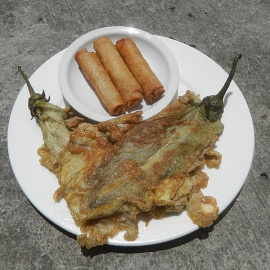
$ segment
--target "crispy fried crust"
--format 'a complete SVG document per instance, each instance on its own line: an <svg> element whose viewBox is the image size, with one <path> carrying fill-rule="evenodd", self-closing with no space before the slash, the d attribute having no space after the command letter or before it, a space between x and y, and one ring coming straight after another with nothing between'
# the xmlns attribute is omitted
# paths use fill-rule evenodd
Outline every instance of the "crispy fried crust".
<svg viewBox="0 0 270 270"><path fill-rule="evenodd" d="M114 236L121 231L126 231L125 240L135 240L138 234L137 217L140 213L148 213L150 217L160 217L168 212L181 212L186 208L191 219L200 226L209 226L217 218L218 208L213 198L202 196L201 189L207 186L208 177L202 170L205 164L218 165L221 161L220 157L213 148L223 127L221 121L211 122L206 121L198 105L200 101L194 93L188 92L158 114L147 121L141 122L141 114L132 114L95 125L84 122L71 132L68 144L57 157L53 157L44 147L40 149L41 163L55 173L59 180L60 188L54 196L59 199L63 196L77 225L81 228L82 235L78 237L79 244L88 248L107 243L108 239Z"/></svg>

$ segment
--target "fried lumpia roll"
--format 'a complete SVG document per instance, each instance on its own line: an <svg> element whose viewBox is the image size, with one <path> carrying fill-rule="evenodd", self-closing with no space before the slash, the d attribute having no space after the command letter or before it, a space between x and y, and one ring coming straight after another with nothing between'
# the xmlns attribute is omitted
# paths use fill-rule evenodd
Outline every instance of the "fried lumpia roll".
<svg viewBox="0 0 270 270"><path fill-rule="evenodd" d="M119 53L112 42L108 37L101 37L93 42L93 46L103 65L105 69L108 73L117 89L129 108L134 106L141 101L143 97L142 94L142 90L140 86L130 71L121 57Z"/></svg>
<svg viewBox="0 0 270 270"><path fill-rule="evenodd" d="M98 95L102 102L109 111L110 115L115 116L125 113L125 104L121 96L114 85L110 78L110 77L102 65L100 60L98 56L93 52L88 52L85 48L75 53L75 58L81 70L87 79L92 85L95 89Z"/></svg>
<svg viewBox="0 0 270 270"><path fill-rule="evenodd" d="M144 94L146 98L150 103L154 102L162 96L164 92L164 88L163 86L144 58L134 41L130 38L124 38L116 41L116 47L121 56L130 70L133 75L140 85L143 90Z"/></svg>

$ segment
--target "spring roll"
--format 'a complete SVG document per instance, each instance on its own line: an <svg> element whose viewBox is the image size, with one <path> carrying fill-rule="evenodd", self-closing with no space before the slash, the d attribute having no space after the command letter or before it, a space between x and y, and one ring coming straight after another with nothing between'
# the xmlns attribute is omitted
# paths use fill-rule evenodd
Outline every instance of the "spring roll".
<svg viewBox="0 0 270 270"><path fill-rule="evenodd" d="M163 95L164 91L164 87L163 86L144 58L134 41L130 38L122 38L116 42L116 47L123 59L133 75L140 85L148 102L152 103L159 99Z"/></svg>
<svg viewBox="0 0 270 270"><path fill-rule="evenodd" d="M108 73L117 89L125 102L127 107L131 108L137 104L141 101L143 97L142 92L143 92L140 86L130 71L121 57L119 53L112 42L108 37L101 37L93 42L93 46L103 65L105 69Z"/></svg>
<svg viewBox="0 0 270 270"><path fill-rule="evenodd" d="M110 115L115 116L125 113L125 104L121 96L114 85L110 78L108 74L102 65L98 56L93 52L88 52L85 48L75 53L75 58L81 70L85 76L87 80L91 83L102 102L109 111Z"/></svg>

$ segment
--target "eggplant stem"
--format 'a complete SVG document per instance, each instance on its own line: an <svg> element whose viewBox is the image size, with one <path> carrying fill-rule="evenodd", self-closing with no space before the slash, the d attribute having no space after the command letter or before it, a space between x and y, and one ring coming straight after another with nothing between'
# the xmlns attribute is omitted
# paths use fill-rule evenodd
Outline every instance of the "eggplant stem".
<svg viewBox="0 0 270 270"><path fill-rule="evenodd" d="M239 54L235 56L230 73L224 85L220 91L217 95L217 97L224 99L223 98L226 92L229 87L235 73L236 68L238 60L240 60L242 58L242 54Z"/></svg>
<svg viewBox="0 0 270 270"><path fill-rule="evenodd" d="M200 106L204 107L204 112L206 117L209 121L214 122L221 118L224 109L224 105L223 100L225 94L229 87L234 75L236 68L238 60L240 60L243 54L239 54L235 56L230 73L224 85L220 91L215 95L208 96L203 99L200 105Z"/></svg>
<svg viewBox="0 0 270 270"><path fill-rule="evenodd" d="M21 66L18 66L18 71L19 71L21 75L24 79L28 87L30 96L34 95L35 93L35 92L31 84L30 83L30 82L25 74L22 69Z"/></svg>

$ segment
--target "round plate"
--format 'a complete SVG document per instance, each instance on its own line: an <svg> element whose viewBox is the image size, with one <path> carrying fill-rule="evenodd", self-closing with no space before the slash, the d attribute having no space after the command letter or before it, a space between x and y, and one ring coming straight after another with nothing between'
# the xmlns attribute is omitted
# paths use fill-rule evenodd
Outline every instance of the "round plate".
<svg viewBox="0 0 270 270"><path fill-rule="evenodd" d="M53 199L53 193L59 187L56 176L40 165L37 150L43 143L41 131L35 120L31 120L31 116L27 106L29 94L26 85L23 86L14 105L9 122L8 135L8 147L11 164L18 182L25 194L34 206L47 218L60 227L69 232L76 235L80 233L79 229L75 224L64 200L57 204ZM222 119L225 127L216 148L222 155L222 163L219 169L205 169L210 179L207 188L202 191L206 195L211 195L216 198L221 213L235 198L243 186L251 165L254 148L254 133L252 119L246 102L240 90L233 80L226 96L225 109ZM178 94L183 95L188 88L203 97L217 93L223 85L228 75L222 68L209 58L192 47L165 37L157 37L167 45L177 59L181 76ZM184 236L199 228L191 222L185 211L179 214L169 215L160 220L151 220L147 227L143 221L139 221L139 235L136 241L129 242L124 240L122 232L109 241L109 245L138 246L160 243ZM41 93L44 88L47 95L51 95L51 102L61 107L65 104L58 83L58 66L64 51L55 55L41 66L30 78L32 84L35 91ZM241 61L237 67L241 70Z"/></svg>
<svg viewBox="0 0 270 270"><path fill-rule="evenodd" d="M108 36L114 44L121 38L126 37L131 37L134 41L151 68L164 86L165 92L163 97L151 105L146 103L144 99L131 111L140 110L144 111L143 118L147 119L168 105L172 101L176 94L179 80L179 74L177 62L170 50L160 39L144 31L133 28L132 27L108 27L95 30L88 33L80 37L69 46L61 59L58 71L59 75L59 85L64 97L69 104L81 114L86 117L96 121L104 121L112 118L101 103L94 89L86 80L82 74L74 57L77 51L85 47L89 51L94 51L93 46L93 41L101 37Z"/></svg>

